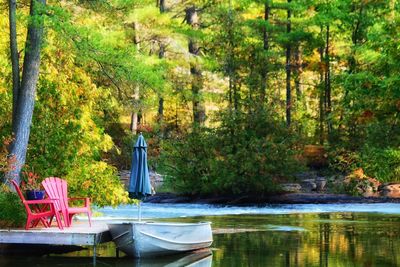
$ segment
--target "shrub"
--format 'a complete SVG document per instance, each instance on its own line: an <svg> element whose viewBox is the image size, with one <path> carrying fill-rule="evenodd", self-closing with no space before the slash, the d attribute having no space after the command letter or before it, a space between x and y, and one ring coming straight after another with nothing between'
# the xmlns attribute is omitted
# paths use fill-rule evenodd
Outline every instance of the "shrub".
<svg viewBox="0 0 400 267"><path fill-rule="evenodd" d="M392 147L383 148L366 145L361 150L353 152L343 149L339 149L331 152L331 167L344 173L349 173L359 168L362 168L367 176L375 178L381 182L400 181L400 149Z"/></svg>
<svg viewBox="0 0 400 267"><path fill-rule="evenodd" d="M23 226L26 220L26 213L21 201L17 195L9 190L10 189L3 184L0 189L0 227L4 228L5 227L19 227Z"/></svg>
<svg viewBox="0 0 400 267"><path fill-rule="evenodd" d="M263 114L238 114L232 117L228 114L222 114L222 123L217 129L209 129L203 128L197 129L177 140L164 143L161 161L162 171L167 174L166 181L167 185L179 192L194 194L210 194L225 193L229 194L250 193L264 193L277 190L279 181L285 181L292 178L294 173L303 169L302 165L295 159L298 152L296 144L296 135L283 124L276 120L265 120L272 117Z"/></svg>
<svg viewBox="0 0 400 267"><path fill-rule="evenodd" d="M360 167L360 158L358 153L347 150L343 148L335 148L337 149L333 149L329 152L330 166L333 170L338 171L342 173L349 173L354 170Z"/></svg>
<svg viewBox="0 0 400 267"><path fill-rule="evenodd" d="M382 182L400 181L400 148L378 148L366 146L361 150L360 155L361 166L365 171L368 176L373 177L377 179Z"/></svg>
<svg viewBox="0 0 400 267"><path fill-rule="evenodd" d="M128 193L124 188L117 175L117 169L103 162L99 162L93 161L91 162L82 162L70 171L66 177L68 183L70 195L78 197L90 196L93 202L100 206L110 205L115 206L119 204L133 202L128 198Z"/></svg>

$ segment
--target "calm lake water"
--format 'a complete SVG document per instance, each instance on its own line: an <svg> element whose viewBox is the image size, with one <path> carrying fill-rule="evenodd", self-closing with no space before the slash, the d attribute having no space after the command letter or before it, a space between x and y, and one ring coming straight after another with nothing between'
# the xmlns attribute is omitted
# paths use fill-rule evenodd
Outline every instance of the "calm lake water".
<svg viewBox="0 0 400 267"><path fill-rule="evenodd" d="M213 229L218 232L214 235L214 242L210 250L194 254L186 254L165 258L138 260L123 258L115 259L115 247L111 242L98 248L97 266L186 266L191 263L195 266L377 266L400 266L400 204L354 204L286 205L239 207L232 207L209 205L183 204L145 204L142 208L142 216L153 221L177 221L184 222L211 221ZM26 256L0 256L0 266L50 266L92 266L91 249L81 251L40 257ZM133 206L122 206L117 209L106 208L97 210L103 214L98 220L131 220L137 218L137 208Z"/></svg>

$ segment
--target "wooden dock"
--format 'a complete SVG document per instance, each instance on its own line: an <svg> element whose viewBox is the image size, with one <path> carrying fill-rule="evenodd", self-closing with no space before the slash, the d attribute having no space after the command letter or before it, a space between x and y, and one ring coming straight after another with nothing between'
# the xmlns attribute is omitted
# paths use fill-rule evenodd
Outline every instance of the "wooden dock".
<svg viewBox="0 0 400 267"><path fill-rule="evenodd" d="M0 243L7 244L37 244L60 245L72 245L83 246L87 245L94 246L101 243L108 242L112 240L106 224L104 223L93 223L92 227L89 227L87 223L76 223L71 227L60 230L56 227L46 228L35 228L27 230L19 229L0 229Z"/></svg>
<svg viewBox="0 0 400 267"><path fill-rule="evenodd" d="M27 230L21 229L0 229L0 244L4 244L47 245L84 246L93 246L93 260L95 265L96 257L96 246L101 243L112 241L112 239L106 223L102 222L93 222L90 228L87 222L75 222L72 227L65 228L61 230L54 226L47 228L35 228Z"/></svg>

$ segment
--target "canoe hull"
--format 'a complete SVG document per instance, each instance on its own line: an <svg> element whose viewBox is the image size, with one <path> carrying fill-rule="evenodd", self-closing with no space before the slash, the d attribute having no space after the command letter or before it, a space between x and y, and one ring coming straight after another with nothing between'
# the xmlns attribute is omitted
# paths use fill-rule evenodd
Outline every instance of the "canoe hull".
<svg viewBox="0 0 400 267"><path fill-rule="evenodd" d="M145 257L150 257L156 255L166 255L196 250L209 247L213 242L210 222L192 223L166 223L144 222L130 222L128 223L110 223L108 224L112 237L118 248L129 256L138 258Z"/></svg>

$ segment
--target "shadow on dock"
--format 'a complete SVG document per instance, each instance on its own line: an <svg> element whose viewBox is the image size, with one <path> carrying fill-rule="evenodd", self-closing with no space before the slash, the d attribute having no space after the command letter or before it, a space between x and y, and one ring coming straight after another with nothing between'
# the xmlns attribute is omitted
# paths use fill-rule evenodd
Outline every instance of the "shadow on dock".
<svg viewBox="0 0 400 267"><path fill-rule="evenodd" d="M81 246L50 245L40 244L0 244L0 255L15 256L23 255L24 256L39 256L51 254L62 254L79 251L88 249Z"/></svg>

